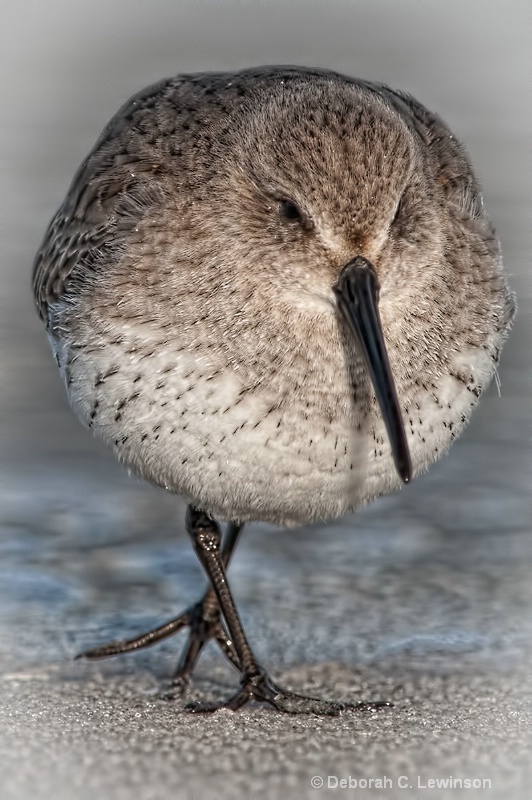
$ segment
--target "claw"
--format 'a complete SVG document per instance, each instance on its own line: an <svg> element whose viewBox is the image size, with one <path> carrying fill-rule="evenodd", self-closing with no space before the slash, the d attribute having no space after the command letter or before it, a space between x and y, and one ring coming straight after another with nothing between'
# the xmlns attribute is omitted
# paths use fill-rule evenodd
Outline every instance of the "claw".
<svg viewBox="0 0 532 800"><path fill-rule="evenodd" d="M392 708L393 704L387 701L363 702L352 703L327 701L312 697L308 697L282 688L273 682L261 667L258 673L243 675L238 691L225 702L199 702L187 704L186 710L192 713L212 713L221 709L228 709L234 711L239 710L252 701L270 704L276 711L291 714L301 714L325 716L337 716L345 711L366 711L375 712L385 708Z"/></svg>

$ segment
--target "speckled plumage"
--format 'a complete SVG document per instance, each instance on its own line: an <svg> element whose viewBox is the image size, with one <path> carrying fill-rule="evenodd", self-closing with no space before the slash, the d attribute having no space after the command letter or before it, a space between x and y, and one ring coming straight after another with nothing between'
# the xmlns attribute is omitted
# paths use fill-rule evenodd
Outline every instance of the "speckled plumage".
<svg viewBox="0 0 532 800"><path fill-rule="evenodd" d="M415 473L421 472L445 451L462 428L494 372L513 313L513 298L503 277L499 249L466 154L444 123L407 94L324 71L292 68L263 68L231 74L198 74L168 79L130 99L111 121L76 176L65 201L51 223L35 264L33 289L76 414L138 475L183 495L197 507L224 519L295 524L338 516L399 485L381 415L361 356L339 313L333 289L344 264L359 254L373 263L379 279L382 326L405 423ZM302 211L296 221L283 217L278 210L287 198Z"/></svg>

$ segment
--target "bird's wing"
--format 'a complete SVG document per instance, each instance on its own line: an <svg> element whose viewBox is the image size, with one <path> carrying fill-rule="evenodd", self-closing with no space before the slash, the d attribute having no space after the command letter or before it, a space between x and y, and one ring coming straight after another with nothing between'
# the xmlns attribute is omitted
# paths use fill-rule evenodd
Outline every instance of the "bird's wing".
<svg viewBox="0 0 532 800"><path fill-rule="evenodd" d="M76 173L65 200L51 221L35 260L33 270L33 292L40 316L46 320L49 305L62 297L74 272L79 266L84 276L94 271L98 263L119 252L126 234L146 209L152 208L158 197L158 192L152 177L161 169L156 159L150 157L149 142L139 147L142 131L135 129L135 116L148 113L158 103L168 81L162 81L131 98L117 113L103 131L95 146Z"/></svg>

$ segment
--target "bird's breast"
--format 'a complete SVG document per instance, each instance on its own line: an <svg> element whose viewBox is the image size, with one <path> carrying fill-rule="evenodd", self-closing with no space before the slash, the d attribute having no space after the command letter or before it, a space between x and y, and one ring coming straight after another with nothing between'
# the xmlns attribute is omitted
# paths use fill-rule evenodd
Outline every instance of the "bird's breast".
<svg viewBox="0 0 532 800"><path fill-rule="evenodd" d="M307 346L300 340L271 351L257 342L240 358L214 349L200 337L168 335L167 329L114 321L92 313L60 317L52 342L73 406L81 420L115 450L119 458L141 477L182 495L217 517L236 520L263 520L274 523L293 524L337 517L399 486L384 425L361 360L346 353L337 337L331 339L328 351L318 334ZM465 381L439 365L433 376L425 375L421 386L415 374L407 385L399 374L399 392L415 473L424 469L444 452L464 424L477 398ZM485 373L473 379L479 386L488 379L491 367L478 363L474 371ZM484 357L479 350L471 355L469 366ZM401 363L390 353L399 373Z"/></svg>
<svg viewBox="0 0 532 800"><path fill-rule="evenodd" d="M115 450L120 459L142 477L178 493L222 518L245 520L257 519L288 524L337 517L366 500L369 461L374 435L369 388L361 384L357 403L353 396L343 353L333 354L322 368L303 352L287 357L284 372L278 358L269 373L266 359L261 365L261 376L251 375L242 364L223 365L208 348L181 346L177 340L150 339L145 330L115 330L108 324L97 325L91 320L65 335L52 336L52 342L73 406L81 420Z"/></svg>

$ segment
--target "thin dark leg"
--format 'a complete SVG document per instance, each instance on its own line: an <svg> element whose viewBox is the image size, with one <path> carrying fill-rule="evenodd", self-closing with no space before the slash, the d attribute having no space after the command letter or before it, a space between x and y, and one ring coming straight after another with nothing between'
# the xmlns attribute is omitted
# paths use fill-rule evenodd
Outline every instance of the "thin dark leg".
<svg viewBox="0 0 532 800"><path fill-rule="evenodd" d="M183 650L172 681L172 686L180 689L182 693L186 691L196 664L203 649L210 639L215 639L222 651L233 665L239 670L241 669L236 651L222 621L218 601L212 585L209 586L202 599L190 610L196 618L190 628L189 638ZM227 568L243 528L243 524L230 523L223 539L221 555L225 569Z"/></svg>
<svg viewBox="0 0 532 800"><path fill-rule="evenodd" d="M182 653L172 684L185 690L189 684L191 675L203 648L210 639L214 638L230 662L240 671L240 664L233 644L220 618L220 612L216 596L210 585L202 599L178 616L156 628L131 639L115 641L82 653L76 658L85 658L95 660L134 651L154 645L175 634L186 627L190 628L189 638ZM244 526L232 522L228 527L223 543L221 554L224 565L228 565Z"/></svg>
<svg viewBox="0 0 532 800"><path fill-rule="evenodd" d="M346 709L374 710L391 704L382 702L374 703L333 703L303 696L283 689L275 684L258 662L250 646L245 633L228 583L220 548L221 536L218 524L204 512L188 506L186 520L187 530L192 539L195 550L205 570L218 599L219 607L225 619L241 668L241 681L239 690L225 703L205 703L188 706L191 711L213 711L223 707L236 711L252 700L267 702L277 710L292 713L307 713L334 715Z"/></svg>

